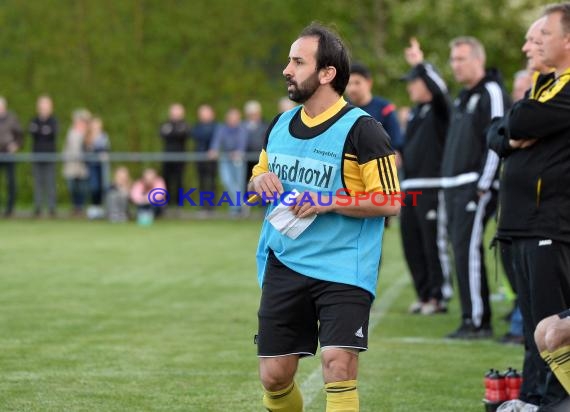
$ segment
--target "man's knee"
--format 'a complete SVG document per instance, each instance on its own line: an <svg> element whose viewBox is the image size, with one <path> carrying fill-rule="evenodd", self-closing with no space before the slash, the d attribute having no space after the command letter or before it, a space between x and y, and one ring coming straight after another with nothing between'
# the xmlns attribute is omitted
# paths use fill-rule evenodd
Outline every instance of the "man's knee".
<svg viewBox="0 0 570 412"><path fill-rule="evenodd" d="M538 324L535 329L534 336L535 342L540 353L547 349L547 346L545 340L546 335L549 328L558 318L556 314L543 319Z"/></svg>
<svg viewBox="0 0 570 412"><path fill-rule="evenodd" d="M335 382L340 381L353 380L357 378L358 362L358 352L344 349L332 349L332 348L322 352L322 360L323 374L325 383Z"/></svg>
<svg viewBox="0 0 570 412"><path fill-rule="evenodd" d="M570 345L570 319L566 318L564 319L559 319L555 322L550 325L547 330L544 338L546 348L550 353L564 346Z"/></svg>
<svg viewBox="0 0 570 412"><path fill-rule="evenodd" d="M260 362L259 371L261 383L266 390L272 392L284 389L290 385L294 378L297 368L298 360L298 356L291 355L291 356L278 357L274 358L260 358Z"/></svg>

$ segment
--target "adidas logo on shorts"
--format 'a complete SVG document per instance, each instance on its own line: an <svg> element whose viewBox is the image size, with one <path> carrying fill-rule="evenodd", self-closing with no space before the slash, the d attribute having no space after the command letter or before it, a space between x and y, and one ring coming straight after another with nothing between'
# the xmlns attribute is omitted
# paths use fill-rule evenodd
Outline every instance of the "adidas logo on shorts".
<svg viewBox="0 0 570 412"><path fill-rule="evenodd" d="M363 338L364 337L363 332L362 326L355 332L355 336L359 338Z"/></svg>

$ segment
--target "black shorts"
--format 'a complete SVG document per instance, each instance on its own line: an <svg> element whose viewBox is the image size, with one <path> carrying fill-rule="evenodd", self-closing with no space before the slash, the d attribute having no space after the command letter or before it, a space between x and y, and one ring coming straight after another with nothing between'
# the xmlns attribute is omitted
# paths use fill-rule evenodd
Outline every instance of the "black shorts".
<svg viewBox="0 0 570 412"><path fill-rule="evenodd" d="M268 257L262 289L262 293L258 318L259 322L257 339L258 357L270 357L297 354L301 356L315 355L319 341L322 349L329 347L337 347L362 351L367 349L368 327L370 311L373 298L369 292L356 286L320 280L301 275L282 264L271 252Z"/></svg>

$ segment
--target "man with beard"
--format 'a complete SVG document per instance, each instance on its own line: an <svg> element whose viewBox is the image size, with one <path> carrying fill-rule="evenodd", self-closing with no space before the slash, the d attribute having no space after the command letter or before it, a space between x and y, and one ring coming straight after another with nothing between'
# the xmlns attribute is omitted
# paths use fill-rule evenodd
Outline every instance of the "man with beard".
<svg viewBox="0 0 570 412"><path fill-rule="evenodd" d="M256 339L260 364L260 377L264 390L263 404L268 411L299 412L303 410L302 395L294 380L299 358L315 354L320 341L323 372L327 402L327 411L358 411L357 372L359 352L366 350L370 308L375 295L382 242L384 217L397 214L399 210L399 185L396 172L394 154L385 131L376 121L361 109L351 106L342 97L351 71L347 50L338 36L323 26L312 24L303 30L291 47L288 64L283 72L287 82L289 98L303 105L278 115L269 127L258 164L254 167L249 189L266 198L274 198L267 211L269 216L275 209L281 194L297 189L302 194L288 209L291 216L310 223L304 232L293 239L275 228L267 219L263 223L257 254L258 276L262 291L259 313L259 327ZM376 200L381 193L386 201L382 207Z"/></svg>

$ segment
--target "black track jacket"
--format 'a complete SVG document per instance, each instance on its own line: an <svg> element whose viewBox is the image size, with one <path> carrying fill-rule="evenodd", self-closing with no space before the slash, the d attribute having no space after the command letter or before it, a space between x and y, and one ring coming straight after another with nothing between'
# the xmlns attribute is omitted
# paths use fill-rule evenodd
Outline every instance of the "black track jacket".
<svg viewBox="0 0 570 412"><path fill-rule="evenodd" d="M497 150L504 159L499 198L499 212L498 233L499 237L538 237L566 242L570 242L570 68L557 79L551 74L540 76L530 93L530 97L515 103L503 120L495 125L496 133L490 130L490 146ZM534 145L524 149L510 149L508 139L518 140L525 139L538 139Z"/></svg>
<svg viewBox="0 0 570 412"><path fill-rule="evenodd" d="M433 98L431 102L416 105L412 110L408 119L402 153L403 163L404 180L401 184L402 189L418 189L441 188L441 164L445 140L449 123L451 106L445 82L429 63L423 63L417 65L414 69L418 74L432 94Z"/></svg>
<svg viewBox="0 0 570 412"><path fill-rule="evenodd" d="M445 187L456 187L476 182L478 190L485 191L489 189L493 183L499 162L499 158L496 153L488 148L486 134L492 119L496 117L502 117L510 105L510 98L505 91L498 73L493 70L488 70L486 75L477 85L470 89L463 89L455 101L453 109L443 155L442 172Z"/></svg>

